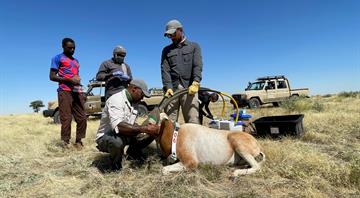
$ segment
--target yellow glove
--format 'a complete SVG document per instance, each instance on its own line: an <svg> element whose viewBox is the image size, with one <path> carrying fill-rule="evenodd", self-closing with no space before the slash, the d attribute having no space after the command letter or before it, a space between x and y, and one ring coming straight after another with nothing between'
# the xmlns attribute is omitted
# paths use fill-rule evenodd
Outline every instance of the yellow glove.
<svg viewBox="0 0 360 198"><path fill-rule="evenodd" d="M172 89L168 89L165 94L165 97L170 97L174 95L172 94L174 94Z"/></svg>
<svg viewBox="0 0 360 198"><path fill-rule="evenodd" d="M196 94L198 92L200 85L200 83L195 81L194 80L191 86L189 86L188 91L189 94L192 95Z"/></svg>

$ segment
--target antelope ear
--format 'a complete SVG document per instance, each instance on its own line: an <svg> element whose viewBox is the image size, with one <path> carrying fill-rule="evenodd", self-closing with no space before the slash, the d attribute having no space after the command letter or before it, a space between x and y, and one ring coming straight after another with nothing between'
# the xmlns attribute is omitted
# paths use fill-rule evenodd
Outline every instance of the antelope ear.
<svg viewBox="0 0 360 198"><path fill-rule="evenodd" d="M166 113L160 113L160 121L162 121L165 119L166 120L168 120L169 119ZM161 123L162 122L160 122L160 123Z"/></svg>

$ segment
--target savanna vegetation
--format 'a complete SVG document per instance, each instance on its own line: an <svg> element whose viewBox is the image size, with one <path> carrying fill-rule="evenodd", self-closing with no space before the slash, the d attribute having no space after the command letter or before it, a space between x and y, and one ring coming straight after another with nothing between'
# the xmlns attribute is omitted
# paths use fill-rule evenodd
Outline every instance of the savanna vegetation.
<svg viewBox="0 0 360 198"><path fill-rule="evenodd" d="M38 114L32 114L0 116L0 197L355 197L360 197L360 92L344 92L336 95L317 96L286 101L278 107L266 107L258 109L248 109L247 113L252 114L254 119L264 116L294 114L300 113L305 115L303 122L306 131L304 136L298 139L289 137L278 139L263 138L258 140L264 149L266 156L266 161L260 171L252 175L240 177L234 180L228 179L233 169L226 166L202 165L198 170L174 174L165 176L161 174L162 162L153 146L146 150L148 157L145 163L140 164L133 161L126 160L123 170L119 172L112 172L106 171L106 165L109 159L107 154L98 152L94 141L99 120L90 118L88 122L87 136L84 142L85 146L81 151L73 147L65 149L60 146L60 126L53 124L51 118L45 118ZM220 102L211 106L216 115L220 116L222 103ZM228 105L226 116L231 113L231 105ZM75 125L72 126L74 136Z"/></svg>

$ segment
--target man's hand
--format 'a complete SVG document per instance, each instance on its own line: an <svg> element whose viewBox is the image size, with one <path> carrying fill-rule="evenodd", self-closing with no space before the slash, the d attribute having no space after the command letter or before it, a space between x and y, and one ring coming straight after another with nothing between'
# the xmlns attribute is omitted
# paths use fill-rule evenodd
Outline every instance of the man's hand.
<svg viewBox="0 0 360 198"><path fill-rule="evenodd" d="M173 90L172 89L168 89L165 94L164 96L168 98L174 95Z"/></svg>
<svg viewBox="0 0 360 198"><path fill-rule="evenodd" d="M215 118L211 115L206 115L206 117L212 120Z"/></svg>
<svg viewBox="0 0 360 198"><path fill-rule="evenodd" d="M131 78L129 76L121 71L116 71L112 73L112 77L117 77L122 80L125 81L129 80Z"/></svg>
<svg viewBox="0 0 360 198"><path fill-rule="evenodd" d="M78 75L74 75L70 80L72 84L77 85L79 85L81 80L79 76Z"/></svg>
<svg viewBox="0 0 360 198"><path fill-rule="evenodd" d="M189 85L188 92L191 96L192 95L196 94L198 92L200 85L200 83L196 81L193 81L192 85L190 87Z"/></svg>
<svg viewBox="0 0 360 198"><path fill-rule="evenodd" d="M159 134L160 126L159 126L155 124L151 124L150 122L150 124L143 126L142 126L141 130L142 128L141 132L148 134L153 137L157 137Z"/></svg>

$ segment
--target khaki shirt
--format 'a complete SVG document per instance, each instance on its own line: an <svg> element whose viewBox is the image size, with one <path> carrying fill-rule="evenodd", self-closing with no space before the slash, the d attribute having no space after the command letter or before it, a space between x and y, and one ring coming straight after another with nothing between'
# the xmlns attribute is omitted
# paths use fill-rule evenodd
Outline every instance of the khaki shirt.
<svg viewBox="0 0 360 198"><path fill-rule="evenodd" d="M118 129L117 125L121 122L125 122L130 124L134 124L137 114L137 110L134 109L128 99L126 95L127 89L125 89L113 95L106 101L106 104L103 110L100 122L100 125L97 132L96 139L98 139L104 135L105 133L113 130L117 133L119 132Z"/></svg>

